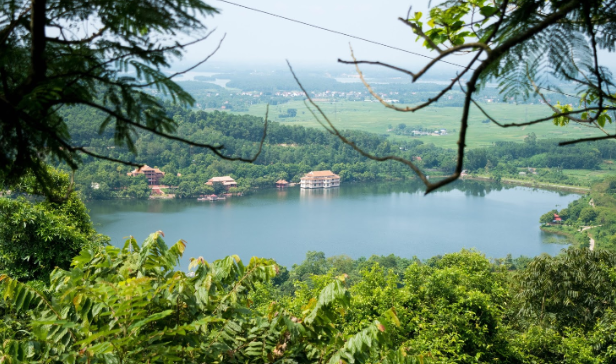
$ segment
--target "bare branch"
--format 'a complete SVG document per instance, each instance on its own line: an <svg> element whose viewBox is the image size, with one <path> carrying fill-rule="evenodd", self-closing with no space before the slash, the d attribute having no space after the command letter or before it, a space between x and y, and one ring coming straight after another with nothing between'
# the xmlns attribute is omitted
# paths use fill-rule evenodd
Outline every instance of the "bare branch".
<svg viewBox="0 0 616 364"><path fill-rule="evenodd" d="M352 147L361 154L374 160L397 160L411 167L422 180L426 186L426 194L450 183L458 179L462 172L465 150L465 144L471 100L471 95L475 92L477 83L482 72L493 62L497 62L501 55L519 43L516 42L510 42L505 46L498 47L498 52L490 51L486 47L475 47L480 49L472 60L467 66L464 71L453 80L448 87L443 90L437 95L437 99L450 90L456 82L460 80L463 74L467 72L485 50L487 54L487 58L474 71L470 81L468 83L468 89L466 94L462 116L458 142L456 167L454 173L447 177L435 183L429 182L426 176L411 162L402 158L393 156L385 157L376 157L364 151L339 133L338 131L320 108L307 96L312 105L316 107L319 112L326 121L334 134L344 142ZM416 108L398 108L394 105L388 103L375 93L364 78L357 64L355 64L358 73L364 84L372 95L380 101L385 106L400 111L413 111L430 104L435 101L432 99ZM486 43L490 42L497 32L504 19L505 10L509 1L504 1L502 5L502 13L499 19L495 24L493 32L488 38ZM525 40L532 35L523 34L517 41L521 42ZM296 81L305 93L305 91L295 75L288 61L287 61ZM540 23L538 32L551 24L547 24ZM355 63L356 61L351 48L351 53ZM566 16L566 12L560 16Z"/></svg>
<svg viewBox="0 0 616 364"><path fill-rule="evenodd" d="M598 117L605 107L600 106L596 115L596 117L592 117L586 120L570 116L566 116L566 118L579 124L593 124L595 128L599 129L606 134L609 135L609 133L602 128L597 122ZM544 95L540 92L538 87L532 79L529 74L527 69L527 76L532 85L535 89L535 92L541 97L545 104L549 106L556 114L560 114L561 112L560 110L548 102Z"/></svg>
<svg viewBox="0 0 616 364"><path fill-rule="evenodd" d="M547 121L553 120L554 118L576 114L599 109L598 107L593 107L567 112L560 112L557 114L523 123L513 123L505 124L501 123L496 120L491 116L473 99L471 99L474 105L491 121L500 127L504 128L515 127L520 127L532 125ZM616 110L616 108L607 108L607 110Z"/></svg>
<svg viewBox="0 0 616 364"><path fill-rule="evenodd" d="M427 187L426 194L438 188L446 185L458 179L462 172L465 150L466 135L468 127L468 119L470 111L470 107L472 96L476 89L476 85L482 72L493 62L497 61L501 55L493 51L488 56L473 73L468 83L462 115L460 123L461 125L459 134L456 167L454 173L432 185ZM495 24L495 28L493 34L488 38L487 43L494 37L503 21L506 7L509 1L505 0L502 5L502 13L500 18ZM475 57L477 60L483 51L479 51ZM501 48L500 51L504 53L506 51ZM514 46L515 44L510 45Z"/></svg>
<svg viewBox="0 0 616 364"><path fill-rule="evenodd" d="M482 48L488 53L490 52L490 48L483 43L468 43L466 44L450 48L442 52L439 56L432 59L423 69L416 73L388 64L376 61L377 62L367 61L357 61L354 56L352 61L346 61L339 59L338 60L339 63L348 64L370 64L383 66L392 69L405 73L409 75L413 78L413 83L417 80L422 76L436 64L449 55L459 51L463 49L472 48ZM472 61L469 65L469 69L472 63ZM353 53L352 48L350 53Z"/></svg>
<svg viewBox="0 0 616 364"><path fill-rule="evenodd" d="M106 27L102 27L98 32L93 33L90 37L78 40L68 40L57 38L53 38L47 37L46 40L50 42L58 43L68 45L83 44L88 43L99 37L104 33L107 28Z"/></svg>
<svg viewBox="0 0 616 364"><path fill-rule="evenodd" d="M392 155L382 157L376 156L367 152L361 148L354 142L350 140L340 133L340 132L334 125L321 108L312 99L297 77L288 60L287 61L288 66L296 82L302 91L305 93L306 97L310 103L318 112L325 121L325 125L309 107L309 109L320 123L325 127L327 131L336 136L344 143L350 146L361 155L372 160L379 161L383 161L392 160L397 161L406 165L412 169L427 187L429 189L434 185L430 183L427 177L415 164L410 161L400 157Z"/></svg>
<svg viewBox="0 0 616 364"><path fill-rule="evenodd" d="M602 88L602 81L603 81L599 67L598 57L597 50L596 33L592 21L590 11L590 7L588 2L583 2L583 8L586 13L584 17L586 22L586 25L591 36L590 35L591 44L593 52L593 58L594 66L593 70L598 83L597 88L599 91L599 108L603 107L604 102ZM597 112L597 118L600 114L600 112Z"/></svg>
<svg viewBox="0 0 616 364"><path fill-rule="evenodd" d="M363 61L365 60L359 61L356 60L352 61L346 61L338 58L338 62L344 64L352 64L356 65L361 64L366 64L382 66L388 68L404 73L414 78L415 78L416 74L412 72L402 68L385 63L378 61Z"/></svg>
<svg viewBox="0 0 616 364"><path fill-rule="evenodd" d="M605 93L602 89L598 89L596 85L592 83L589 79L584 73L584 72L579 69L575 62L572 63L579 73L583 76L586 81L581 80L573 77L565 73L562 74L567 80L581 84L596 90L604 99L607 99L613 102L616 102L616 97L607 93ZM564 95L572 97L572 95L564 94ZM603 81L607 84L607 81Z"/></svg>
<svg viewBox="0 0 616 364"><path fill-rule="evenodd" d="M50 79L66 78L75 76L75 80L72 80L66 85L71 86L82 78L76 76L85 76L94 78L97 77L91 73L96 70L112 63L128 57L134 56L134 54L129 52L109 59L104 62L95 64L93 67L83 72L75 71L71 71L63 74L59 74L52 77ZM140 51L141 54L157 53L161 53L176 49L181 49L200 42L207 39L212 34L215 29L214 29L202 37L187 43L178 43L174 45L155 49L149 49ZM142 84L126 85L132 87L147 87L152 85L156 82L152 83ZM214 54L212 53L202 62L200 64L206 61ZM114 84L108 81L104 81L110 84ZM170 79L168 78L164 78L161 80ZM183 71L188 73L189 70ZM175 75L170 77L175 77Z"/></svg>
<svg viewBox="0 0 616 364"><path fill-rule="evenodd" d="M124 165L137 167L139 168L143 166L143 164L136 163L113 158L105 156L89 151L84 147L71 147L72 152L73 151L77 151L86 154L95 158L109 161L122 164Z"/></svg>
<svg viewBox="0 0 616 364"><path fill-rule="evenodd" d="M168 139L178 141L193 146L201 148L208 149L214 153L214 154L222 159L232 161L240 161L250 163L254 162L260 154L265 140L268 121L269 105L268 103L265 119L264 130L262 139L261 139L258 152L251 158L233 157L226 156L220 152L224 147L223 145L215 146L208 144L199 143L169 134L160 131L135 122L121 114L104 106L85 100L75 101L74 103L82 104L90 106L106 113L116 119L140 129L150 132L154 134Z"/></svg>
<svg viewBox="0 0 616 364"><path fill-rule="evenodd" d="M210 59L220 48L226 36L226 32L219 42L216 48L205 58L187 69L173 74L163 79L164 80L170 80L178 76L186 73L190 71L204 63ZM141 85L135 85L130 87L147 87L160 82L163 80L156 80L149 83ZM199 40L200 41L205 39L216 30L215 29L210 32L204 37Z"/></svg>
<svg viewBox="0 0 616 364"><path fill-rule="evenodd" d="M560 142L559 145L561 146L579 143L584 142L595 141L609 139L616 139L616 135L604 135L606 136L594 137L584 138L568 141Z"/></svg>
<svg viewBox="0 0 616 364"><path fill-rule="evenodd" d="M401 21L408 26L412 28L413 32L421 37L435 50L440 53L443 53L443 50L438 47L431 38L426 35L418 26L402 18L397 18Z"/></svg>
<svg viewBox="0 0 616 364"><path fill-rule="evenodd" d="M258 157L261 154L263 145L265 141L267 134L268 117L269 113L269 102L266 106L266 112L264 122L264 127L262 136L257 153L250 159L246 160L240 159L241 161L248 162L255 162Z"/></svg>
<svg viewBox="0 0 616 364"><path fill-rule="evenodd" d="M356 60L351 47L351 55L354 60L353 62L347 62L350 64L355 64L357 72L364 85L371 94L374 97L382 104L386 107L401 112L414 112L424 108L439 100L444 95L460 80L463 75L471 69L471 65L480 57L481 51L476 55L462 72L455 77L448 86L441 90L441 92L434 97L430 98L425 102L414 107L399 107L387 102L374 91L369 83L365 79L361 71L358 66L358 62ZM409 70L404 73L409 73Z"/></svg>
<svg viewBox="0 0 616 364"><path fill-rule="evenodd" d="M1 30L0 31L0 46L4 45L6 41L9 37L11 33L25 18L30 11L31 10L31 6L29 6L20 13L17 18L12 20L6 27Z"/></svg>

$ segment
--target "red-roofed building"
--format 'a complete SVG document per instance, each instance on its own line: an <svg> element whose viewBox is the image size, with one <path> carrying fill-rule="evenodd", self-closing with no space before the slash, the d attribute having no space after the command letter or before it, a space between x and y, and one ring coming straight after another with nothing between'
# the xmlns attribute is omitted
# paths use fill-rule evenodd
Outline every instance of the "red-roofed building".
<svg viewBox="0 0 616 364"><path fill-rule="evenodd" d="M281 179L281 180L276 181L276 187L280 188L284 188L288 186L289 182L285 180Z"/></svg>
<svg viewBox="0 0 616 364"><path fill-rule="evenodd" d="M554 214L554 218L553 222L557 223L561 223L562 222L562 218L557 214Z"/></svg>
<svg viewBox="0 0 616 364"><path fill-rule="evenodd" d="M142 174L146 176L149 185L158 185L160 180L164 177L165 173L157 168L153 168L146 165L136 169L131 172L127 173L128 176L136 176Z"/></svg>

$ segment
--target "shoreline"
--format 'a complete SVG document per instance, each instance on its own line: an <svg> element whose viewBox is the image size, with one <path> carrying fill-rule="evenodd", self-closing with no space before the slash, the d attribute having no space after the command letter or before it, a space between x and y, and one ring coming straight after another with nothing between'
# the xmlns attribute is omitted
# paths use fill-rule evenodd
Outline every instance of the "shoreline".
<svg viewBox="0 0 616 364"><path fill-rule="evenodd" d="M565 185L560 185L552 184L545 182L539 182L531 181L519 180L508 178L501 178L500 183L504 184L508 184L526 187L540 188L549 190L564 191L583 194L590 192L590 188L577 186ZM490 177L484 176L471 176L467 175L460 178L463 180L473 180L491 182L498 182Z"/></svg>
<svg viewBox="0 0 616 364"><path fill-rule="evenodd" d="M475 248L489 257L502 258L509 254L515 257L523 255L531 257L545 253L555 256L564 246L565 239L555 239L539 233L537 219L546 207L551 207L555 203L566 204L578 196L496 185L479 182L470 182L451 187L433 198L423 198L422 184L416 183L393 183L389 186L370 183L355 183L343 186L340 190L308 190L315 193L301 194L298 187L282 191L272 189L250 196L250 201L228 200L220 204L202 203L192 200L94 201L88 205L98 232L111 236L119 245L127 235L144 236L151 231L162 230L168 235L198 243L193 249L206 251L225 250L228 244L211 244L211 241L227 241L241 249L242 255L263 245L266 250L257 254L275 258L284 265L287 257L295 254L300 262L306 250L324 251L328 256L359 252L356 257L377 254L407 256L417 255L425 259L452 251ZM512 203L510 212L526 216L522 227L506 224L480 234L451 234L442 228L442 219L425 216L432 211L440 215L445 211L450 211L455 200L464 204L452 210L451 214L469 222L456 222L461 227L471 223L477 230L486 228L485 221L471 217L469 213L479 211L481 216L493 222L501 219L488 211L502 211L499 206L503 200ZM314 241L309 234L316 228L327 232L327 242ZM271 239L270 232L282 236L291 236L297 249L290 250L283 239ZM251 227L271 225L272 229L233 229L247 221ZM405 234L413 230L413 238L404 239ZM336 224L332 226L330 217L336 217ZM295 241L298 232L306 232ZM459 216L457 208L467 213ZM497 245L493 243L494 239L501 239ZM378 239L378 247L371 242ZM391 229L384 235L383 229ZM484 198L489 193L493 198Z"/></svg>
<svg viewBox="0 0 616 364"><path fill-rule="evenodd" d="M582 195L590 192L590 188L566 185L558 185L542 182L537 182L503 178L499 182L488 176L476 175L464 175L457 180L462 181L475 181L493 183L499 183L507 185L527 187L555 191L561 191L575 193ZM198 199L195 197L178 198L176 194L170 194L160 195L152 194L146 198L141 200L187 200ZM248 192L234 197L256 194L263 190L278 189L275 187L269 188L256 188ZM355 181L351 182L347 182L344 184L365 184L378 183L378 181ZM380 182L405 182L407 179L387 179ZM115 200L119 201L124 200L136 200L133 198L112 198L100 200ZM286 188L292 189L299 186L290 186ZM92 199L84 201L96 201L96 199ZM442 176L434 176L434 178L439 178Z"/></svg>
<svg viewBox="0 0 616 364"><path fill-rule="evenodd" d="M570 245L578 248L584 245L585 243L584 241L580 241L576 236L576 232L580 232L578 231L571 232L569 231L565 231L558 229L549 229L550 226L540 226L540 230L546 233L553 234L565 237Z"/></svg>

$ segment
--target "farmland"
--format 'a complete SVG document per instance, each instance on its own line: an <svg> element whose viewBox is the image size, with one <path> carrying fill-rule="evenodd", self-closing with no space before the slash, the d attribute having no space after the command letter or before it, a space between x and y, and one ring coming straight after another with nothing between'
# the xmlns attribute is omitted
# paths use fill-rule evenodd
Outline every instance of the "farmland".
<svg viewBox="0 0 616 364"><path fill-rule="evenodd" d="M426 143L432 143L439 147L456 148L457 134L462 107L432 107L412 113L399 112L386 108L378 102L344 102L319 102L320 106L340 130L350 129L388 135L392 139L418 138ZM599 135L596 130L577 125L571 125L564 127L556 127L549 121L541 124L525 127L501 128L492 123L485 123L486 117L474 106L470 114L467 144L469 148L485 147L497 141L506 141L521 142L527 134L534 132L538 139L557 139L589 137ZM503 123L521 122L551 115L551 111L546 105L528 104L519 105L502 103L486 104L481 106L494 118ZM310 127L321 127L301 101L292 101L287 103L270 106L270 120L277 121L288 124ZM441 136L426 136L414 137L403 135L396 135L388 131L390 126L396 126L402 123L406 124L407 128L447 129L448 134ZM265 115L265 104L254 104L247 114L259 116ZM297 109L296 117L282 118L278 116L286 113L288 109Z"/></svg>

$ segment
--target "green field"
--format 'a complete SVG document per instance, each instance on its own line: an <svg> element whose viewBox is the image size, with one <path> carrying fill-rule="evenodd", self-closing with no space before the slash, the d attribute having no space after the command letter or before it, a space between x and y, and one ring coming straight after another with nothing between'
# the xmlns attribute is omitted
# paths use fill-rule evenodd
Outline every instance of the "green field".
<svg viewBox="0 0 616 364"><path fill-rule="evenodd" d="M567 169L563 170L564 174L569 177L574 178L582 185L590 186L592 184L602 180L606 177L616 175L616 166L614 166L613 161L606 161L610 163L603 163L600 165L601 169L597 170L571 169Z"/></svg>
<svg viewBox="0 0 616 364"><path fill-rule="evenodd" d="M388 109L377 102L345 102L320 102L319 104L339 129L351 129L383 134L387 133L388 125L406 124L409 129L417 127L447 129L449 136L423 136L419 137L399 136L389 133L390 137L396 139L405 139L418 138L426 143L433 143L438 146L455 149L462 107L435 107L424 109L414 113L404 113ZM597 130L575 125L564 127L556 127L549 121L541 124L525 127L501 128L492 123L481 123L487 118L474 106L471 112L467 143L469 147L480 147L489 145L496 141L509 141L522 142L527 133L534 132L540 139L553 138L576 138L602 135ZM516 105L499 103L481 105L489 114L500 122L504 123L521 122L551 115L551 111L546 105ZM320 127L301 101L294 101L280 105L270 106L270 120L292 125L301 125L311 127ZM265 104L255 104L247 113L251 115L265 116ZM297 108L297 116L293 118L280 118L278 114L285 114L289 108Z"/></svg>

